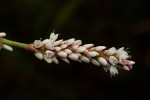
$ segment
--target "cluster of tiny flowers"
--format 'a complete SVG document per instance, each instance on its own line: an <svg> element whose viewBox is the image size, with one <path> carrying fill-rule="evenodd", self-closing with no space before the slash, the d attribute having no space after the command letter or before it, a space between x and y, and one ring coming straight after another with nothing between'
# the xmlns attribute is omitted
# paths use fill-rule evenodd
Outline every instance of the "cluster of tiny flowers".
<svg viewBox="0 0 150 100"><path fill-rule="evenodd" d="M13 48L10 46L6 44L4 44L0 42L0 50L3 48L10 51L13 51ZM0 38L2 38L6 36L6 33L2 32L0 32Z"/></svg>
<svg viewBox="0 0 150 100"><path fill-rule="evenodd" d="M61 39L56 41L57 37L58 39L58 34L52 33L51 33L49 39L41 40L35 40L33 44L33 46L37 51L36 50L35 55L38 59L42 60L43 58L47 63L51 63L53 62L57 64L59 63L57 57L59 57L65 62L70 64L69 59L80 62L91 63L98 66L103 66L104 70L107 71L109 70L111 76L114 75L118 74L118 68L121 68L128 71L133 68L132 67L132 65L136 62L128 60L128 58L130 58L127 51L124 48L124 47L117 49L114 47L110 48L106 50L106 46L94 46L94 44L88 44L82 45L82 41L81 40L77 40L73 38L66 40Z"/></svg>

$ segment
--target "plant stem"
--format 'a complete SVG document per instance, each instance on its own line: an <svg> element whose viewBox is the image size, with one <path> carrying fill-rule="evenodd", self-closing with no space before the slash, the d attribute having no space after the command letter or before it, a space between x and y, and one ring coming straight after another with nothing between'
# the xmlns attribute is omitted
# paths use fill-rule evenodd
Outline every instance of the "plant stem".
<svg viewBox="0 0 150 100"><path fill-rule="evenodd" d="M31 45L33 44L28 44L14 41L3 38L0 38L0 43L6 44L12 46L18 47L21 48L34 52L36 52L36 49Z"/></svg>

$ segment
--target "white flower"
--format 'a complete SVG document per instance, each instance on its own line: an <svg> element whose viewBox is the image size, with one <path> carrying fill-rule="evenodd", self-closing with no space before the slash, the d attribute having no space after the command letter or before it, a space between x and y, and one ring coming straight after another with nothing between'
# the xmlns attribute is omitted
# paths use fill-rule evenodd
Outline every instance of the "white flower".
<svg viewBox="0 0 150 100"><path fill-rule="evenodd" d="M45 48L51 50L53 47L53 45L51 41L49 41L45 44Z"/></svg>
<svg viewBox="0 0 150 100"><path fill-rule="evenodd" d="M100 63L95 59L91 59L91 63L92 63L97 66L100 66Z"/></svg>
<svg viewBox="0 0 150 100"><path fill-rule="evenodd" d="M46 49L45 54L47 58L52 58L53 55L54 57L54 52L50 51L51 50L47 50Z"/></svg>
<svg viewBox="0 0 150 100"><path fill-rule="evenodd" d="M50 39L52 43L54 43L58 37L58 34L55 34L53 31L50 35Z"/></svg>
<svg viewBox="0 0 150 100"><path fill-rule="evenodd" d="M108 64L106 60L107 59L102 58L104 57L100 57L97 59L100 63L101 64L104 66L106 66Z"/></svg>
<svg viewBox="0 0 150 100"><path fill-rule="evenodd" d="M35 48L39 48L43 46L43 42L42 44L41 40L35 40L33 44L33 45Z"/></svg>
<svg viewBox="0 0 150 100"><path fill-rule="evenodd" d="M5 37L6 35L6 33L4 32L0 32L0 37Z"/></svg>
<svg viewBox="0 0 150 100"><path fill-rule="evenodd" d="M118 75L118 71L116 67L112 66L111 65L109 71L110 69L110 75L113 76L114 74L114 77L117 73Z"/></svg>
<svg viewBox="0 0 150 100"><path fill-rule="evenodd" d="M71 60L78 61L78 57L79 58L77 54L72 54L74 53L70 54L69 53L68 58L70 58Z"/></svg>
<svg viewBox="0 0 150 100"><path fill-rule="evenodd" d="M34 56L41 60L43 59L43 57L42 53L38 52L37 52L33 54L36 55Z"/></svg>
<svg viewBox="0 0 150 100"><path fill-rule="evenodd" d="M108 60L109 60L110 64L112 64L114 67L118 62L119 64L119 62L116 57L112 56L110 56Z"/></svg>

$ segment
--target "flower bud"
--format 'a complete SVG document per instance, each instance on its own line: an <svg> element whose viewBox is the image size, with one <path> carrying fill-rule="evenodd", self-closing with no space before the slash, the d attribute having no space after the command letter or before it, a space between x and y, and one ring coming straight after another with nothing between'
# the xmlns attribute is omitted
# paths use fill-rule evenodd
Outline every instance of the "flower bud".
<svg viewBox="0 0 150 100"><path fill-rule="evenodd" d="M107 46L99 46L95 47L95 50L97 51L101 51L107 48L105 47Z"/></svg>
<svg viewBox="0 0 150 100"><path fill-rule="evenodd" d="M115 54L116 52L117 51L115 47L113 47L109 49L106 51L106 54L110 56L111 55Z"/></svg>
<svg viewBox="0 0 150 100"><path fill-rule="evenodd" d="M70 60L78 61L78 57L79 58L77 54L72 54L74 53L70 54L69 54L68 58L72 59Z"/></svg>
<svg viewBox="0 0 150 100"><path fill-rule="evenodd" d="M68 46L74 43L75 39L73 37L72 39L66 40L65 44Z"/></svg>
<svg viewBox="0 0 150 100"><path fill-rule="evenodd" d="M61 51L56 54L60 57L66 58L67 57L67 53L63 51Z"/></svg>
<svg viewBox="0 0 150 100"><path fill-rule="evenodd" d="M77 48L76 51L76 52L81 53L85 51L87 49L85 47L81 46Z"/></svg>
<svg viewBox="0 0 150 100"><path fill-rule="evenodd" d="M35 57L41 60L43 59L43 57L42 53L38 52L34 53Z"/></svg>
<svg viewBox="0 0 150 100"><path fill-rule="evenodd" d="M75 42L71 45L78 45L78 46L82 44L82 41L81 40L78 40L74 41Z"/></svg>
<svg viewBox="0 0 150 100"><path fill-rule="evenodd" d="M46 49L50 49L49 50L53 48L52 42L50 41L48 41L45 45Z"/></svg>
<svg viewBox="0 0 150 100"><path fill-rule="evenodd" d="M70 64L69 60L66 58L61 58L63 61L69 64Z"/></svg>
<svg viewBox="0 0 150 100"><path fill-rule="evenodd" d="M47 63L51 63L52 62L52 58L47 58L45 54L43 58L44 58L44 59Z"/></svg>
<svg viewBox="0 0 150 100"><path fill-rule="evenodd" d="M83 46L83 47L88 48L90 48L94 46L94 44L86 44L84 45Z"/></svg>
<svg viewBox="0 0 150 100"><path fill-rule="evenodd" d="M91 63L92 63L97 66L100 66L100 63L95 59L91 59Z"/></svg>
<svg viewBox="0 0 150 100"><path fill-rule="evenodd" d="M100 57L97 59L100 63L101 64L104 66L106 66L108 64L106 60L107 59L102 58L104 57Z"/></svg>
<svg viewBox="0 0 150 100"><path fill-rule="evenodd" d="M54 47L54 48L57 52L61 50L61 48L59 47Z"/></svg>
<svg viewBox="0 0 150 100"><path fill-rule="evenodd" d="M3 43L3 48L10 51L13 51L13 48L11 46L4 44Z"/></svg>
<svg viewBox="0 0 150 100"><path fill-rule="evenodd" d="M63 40L62 39L54 42L54 46L56 46L60 45Z"/></svg>
<svg viewBox="0 0 150 100"><path fill-rule="evenodd" d="M60 64L59 63L56 57L52 57L52 61L56 64Z"/></svg>
<svg viewBox="0 0 150 100"><path fill-rule="evenodd" d="M65 49L64 51L68 54L71 54L73 52L69 49Z"/></svg>
<svg viewBox="0 0 150 100"><path fill-rule="evenodd" d="M2 32L0 32L0 37L5 37L6 35L6 33Z"/></svg>
<svg viewBox="0 0 150 100"><path fill-rule="evenodd" d="M130 70L128 66L124 65L122 68L125 70L129 71Z"/></svg>
<svg viewBox="0 0 150 100"><path fill-rule="evenodd" d="M62 48L60 49L65 49L67 46L68 45L64 44L60 46Z"/></svg>
<svg viewBox="0 0 150 100"><path fill-rule="evenodd" d="M89 58L85 57L86 56L82 56L81 55L80 60L86 63L90 63L90 62Z"/></svg>
<svg viewBox="0 0 150 100"><path fill-rule="evenodd" d="M99 55L99 53L95 51L89 51L89 53L88 51L86 55L89 57L94 57Z"/></svg>
<svg viewBox="0 0 150 100"><path fill-rule="evenodd" d="M110 56L108 60L109 60L110 64L112 64L114 67L118 62L119 64L119 62L116 57L112 56Z"/></svg>

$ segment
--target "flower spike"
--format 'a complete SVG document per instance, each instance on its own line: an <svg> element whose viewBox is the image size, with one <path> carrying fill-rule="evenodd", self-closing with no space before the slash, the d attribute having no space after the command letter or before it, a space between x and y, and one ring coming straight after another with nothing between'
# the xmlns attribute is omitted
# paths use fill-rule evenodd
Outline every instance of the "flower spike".
<svg viewBox="0 0 150 100"><path fill-rule="evenodd" d="M131 69L132 69L133 64L136 62L128 60L129 57L130 59L130 56L126 50L125 51L124 47L117 49L115 47L109 48L111 49L106 50L106 46L98 46L94 47L94 44L86 44L82 46L82 42L81 40L77 40L74 38L73 38L66 40L57 40L58 36L58 34L56 34L53 32L52 32L49 39L46 39L42 41L40 40L35 40L33 43L33 47L36 48L35 56L39 59L41 60L43 59L48 63L55 62L53 63L59 64L59 62L56 57L60 57L64 62L69 63L69 59L72 60L80 62L91 63L98 66L103 66L104 70L109 70L111 76L118 74L118 68L121 68L128 71ZM118 67L119 66L121 67Z"/></svg>

